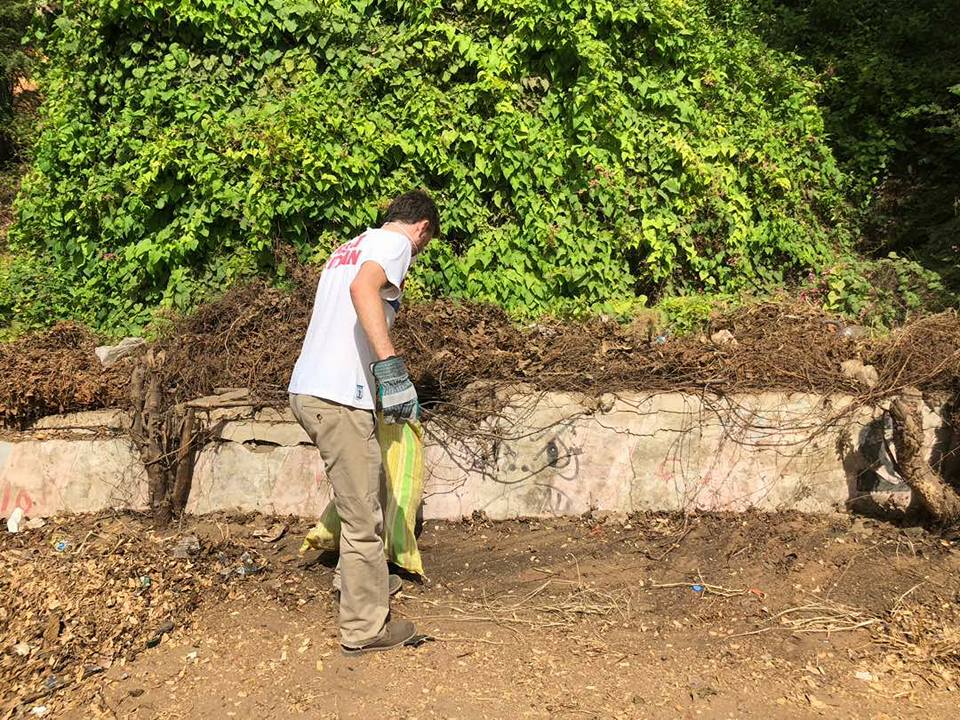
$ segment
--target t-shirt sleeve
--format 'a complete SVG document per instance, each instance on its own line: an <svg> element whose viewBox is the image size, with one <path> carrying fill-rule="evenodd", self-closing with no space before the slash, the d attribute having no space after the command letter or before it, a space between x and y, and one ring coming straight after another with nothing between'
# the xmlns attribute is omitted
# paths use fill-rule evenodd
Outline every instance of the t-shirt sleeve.
<svg viewBox="0 0 960 720"><path fill-rule="evenodd" d="M395 300L399 298L402 284L411 263L411 246L409 240L393 233L375 234L364 241L362 262L373 261L380 265L383 269L388 280L393 287L383 293L384 300Z"/></svg>

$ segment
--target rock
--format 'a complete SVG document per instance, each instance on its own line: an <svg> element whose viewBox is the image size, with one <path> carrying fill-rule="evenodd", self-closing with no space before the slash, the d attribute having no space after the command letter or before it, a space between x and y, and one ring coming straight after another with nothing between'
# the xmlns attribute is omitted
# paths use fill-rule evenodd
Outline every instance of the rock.
<svg viewBox="0 0 960 720"><path fill-rule="evenodd" d="M864 537L872 536L875 532L874 528L869 526L864 519L858 517L853 522L850 529L850 533Z"/></svg>
<svg viewBox="0 0 960 720"><path fill-rule="evenodd" d="M219 439L239 443L259 443L273 446L290 447L295 447L302 444L310 444L310 438L298 423L273 423L242 420L223 423L218 434Z"/></svg>
<svg viewBox="0 0 960 720"><path fill-rule="evenodd" d="M192 535L188 535L181 538L173 549L173 556L178 559L188 559L197 554L200 550L200 546L198 538Z"/></svg>
<svg viewBox="0 0 960 720"><path fill-rule="evenodd" d="M95 353L104 368L108 368L114 365L122 359L131 355L137 350L147 344L143 338L129 337L123 339L119 344L111 346L99 346L95 348Z"/></svg>
<svg viewBox="0 0 960 720"><path fill-rule="evenodd" d="M604 524L618 524L622 525L629 522L629 517L627 513L618 511L612 511L603 510L599 511L594 511L592 517L597 523Z"/></svg>
<svg viewBox="0 0 960 720"><path fill-rule="evenodd" d="M845 325L839 332L840 336L845 338L856 339L862 338L867 336L867 329L858 325Z"/></svg>
<svg viewBox="0 0 960 720"><path fill-rule="evenodd" d="M173 631L174 627L174 622L167 620L159 626L153 636L146 640L146 648L152 648L160 644L164 636Z"/></svg>
<svg viewBox="0 0 960 720"><path fill-rule="evenodd" d="M854 675L856 679L866 682L875 682L878 680L878 676L873 673L866 671L857 671Z"/></svg>
<svg viewBox="0 0 960 720"><path fill-rule="evenodd" d="M26 657L30 655L32 649L30 645L24 642L19 642L13 646L13 650L16 655L22 657Z"/></svg>
<svg viewBox="0 0 960 720"><path fill-rule="evenodd" d="M228 407L246 405L250 403L250 393L249 389L243 388L237 388L224 393L202 397L190 401L186 404L190 407L201 409L210 409L220 407Z"/></svg>
<svg viewBox="0 0 960 720"><path fill-rule="evenodd" d="M733 334L730 330L723 329L712 334L710 338L711 343L719 347L726 346L728 345L733 348L737 347L738 343Z"/></svg>
<svg viewBox="0 0 960 720"><path fill-rule="evenodd" d="M24 509L18 506L10 515L7 521L7 530L11 533L17 533L19 532L24 519Z"/></svg>
<svg viewBox="0 0 960 720"><path fill-rule="evenodd" d="M598 400L598 408L600 412L605 414L610 412L613 408L617 397L611 393L603 393Z"/></svg>
<svg viewBox="0 0 960 720"><path fill-rule="evenodd" d="M860 359L853 359L841 362L841 370L844 377L854 381L863 386L869 388L875 387L879 381L878 373L875 367L871 365L865 365Z"/></svg>

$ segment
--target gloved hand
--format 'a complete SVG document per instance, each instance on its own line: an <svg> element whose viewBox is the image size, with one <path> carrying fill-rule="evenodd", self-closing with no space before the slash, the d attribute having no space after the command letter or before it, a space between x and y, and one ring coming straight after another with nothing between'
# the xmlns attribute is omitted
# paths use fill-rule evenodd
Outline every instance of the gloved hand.
<svg viewBox="0 0 960 720"><path fill-rule="evenodd" d="M404 361L399 356L394 356L371 364L371 369L376 381L377 400L385 422L392 423L420 419L421 410L416 390L409 377Z"/></svg>

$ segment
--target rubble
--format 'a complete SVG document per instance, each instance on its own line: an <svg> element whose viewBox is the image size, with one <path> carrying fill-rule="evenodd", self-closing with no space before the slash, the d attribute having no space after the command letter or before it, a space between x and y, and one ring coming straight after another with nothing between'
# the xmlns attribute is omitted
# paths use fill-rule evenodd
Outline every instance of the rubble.
<svg viewBox="0 0 960 720"><path fill-rule="evenodd" d="M130 356L140 349L145 347L146 342L143 338L135 337L126 337L119 344L110 346L111 345L98 346L93 350L104 368L109 368L113 366L123 359Z"/></svg>
<svg viewBox="0 0 960 720"><path fill-rule="evenodd" d="M871 365L865 365L860 359L851 359L841 363L841 371L844 377L849 379L866 388L874 388L879 382L879 374L876 368Z"/></svg>

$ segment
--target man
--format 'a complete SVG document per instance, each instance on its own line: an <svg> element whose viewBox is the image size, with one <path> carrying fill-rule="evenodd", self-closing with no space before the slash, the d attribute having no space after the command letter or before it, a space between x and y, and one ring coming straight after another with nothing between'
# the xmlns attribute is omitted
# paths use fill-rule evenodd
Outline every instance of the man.
<svg viewBox="0 0 960 720"><path fill-rule="evenodd" d="M339 625L342 650L347 655L399 647L415 636L413 622L389 619L389 595L400 589L399 577L388 575L382 539L381 456L375 432L375 409L380 410L386 423L419 419L420 405L403 361L396 354L389 332L399 305L403 283L413 257L439 232L439 214L432 199L420 190L399 195L389 206L382 228L368 230L336 250L327 261L318 284L311 320L289 387L291 409L319 450L334 492L334 502L341 520Z"/></svg>

